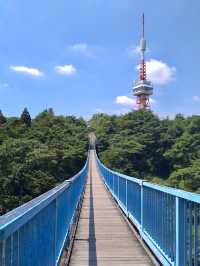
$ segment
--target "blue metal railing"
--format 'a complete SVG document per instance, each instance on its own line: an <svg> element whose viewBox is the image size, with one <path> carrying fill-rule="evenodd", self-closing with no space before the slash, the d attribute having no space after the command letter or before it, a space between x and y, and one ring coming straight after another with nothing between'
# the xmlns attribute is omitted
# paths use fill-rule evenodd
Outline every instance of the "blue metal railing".
<svg viewBox="0 0 200 266"><path fill-rule="evenodd" d="M66 244L76 216L76 212L83 192L85 180L88 170L88 159L83 169L76 175L74 177L42 195L27 203L0 217L0 266L52 266L59 265L63 249Z"/></svg>
<svg viewBox="0 0 200 266"><path fill-rule="evenodd" d="M96 156L98 167L102 177L106 185L111 193L122 209L125 214L136 226L141 236L146 242L155 255L163 265L190 266L200 266L200 195L168 187L158 185L124 175L113 171L104 166Z"/></svg>

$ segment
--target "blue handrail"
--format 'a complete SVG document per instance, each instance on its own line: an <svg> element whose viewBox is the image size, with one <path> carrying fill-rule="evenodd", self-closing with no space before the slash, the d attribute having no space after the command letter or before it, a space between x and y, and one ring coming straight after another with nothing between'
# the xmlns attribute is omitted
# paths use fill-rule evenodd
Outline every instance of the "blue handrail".
<svg viewBox="0 0 200 266"><path fill-rule="evenodd" d="M72 178L51 190L23 205L0 217L0 266L52 266L59 265L63 249L69 236L75 217L77 208L79 204L83 191L85 180L88 170L88 160L80 172Z"/></svg>
<svg viewBox="0 0 200 266"><path fill-rule="evenodd" d="M200 266L200 195L164 186L162 186L134 178L112 171L102 164L97 155L96 156L97 163L101 175L107 187L127 217L134 223L142 237L155 255L163 265L184 266Z"/></svg>

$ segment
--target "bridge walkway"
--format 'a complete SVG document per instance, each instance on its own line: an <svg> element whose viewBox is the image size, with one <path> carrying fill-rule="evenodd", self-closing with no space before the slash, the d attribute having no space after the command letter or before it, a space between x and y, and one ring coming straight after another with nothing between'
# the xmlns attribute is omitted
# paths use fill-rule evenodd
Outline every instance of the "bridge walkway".
<svg viewBox="0 0 200 266"><path fill-rule="evenodd" d="M132 265L143 266L153 265L145 250L143 248L133 233L124 219L108 191L106 189L99 175L96 164L94 151L90 151L90 173L87 181L84 199L76 234L69 265L72 266L113 266L111 265L120 266Z"/></svg>

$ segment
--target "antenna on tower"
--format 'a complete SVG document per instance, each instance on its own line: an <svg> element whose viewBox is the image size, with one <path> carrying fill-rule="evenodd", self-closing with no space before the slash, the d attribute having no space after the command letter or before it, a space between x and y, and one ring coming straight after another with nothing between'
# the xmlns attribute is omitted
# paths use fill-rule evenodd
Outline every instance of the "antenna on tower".
<svg viewBox="0 0 200 266"><path fill-rule="evenodd" d="M138 80L134 83L133 92L134 96L138 97L137 98L137 104L138 108L143 108L145 109L150 107L150 103L149 98L153 93L153 86L150 81L147 80L146 73L146 68L145 55L146 49L145 30L145 23L144 12L142 15L142 36L140 42L141 59L140 62L140 75L139 80Z"/></svg>
<svg viewBox="0 0 200 266"><path fill-rule="evenodd" d="M145 30L145 23L144 12L142 15L142 37L144 40Z"/></svg>

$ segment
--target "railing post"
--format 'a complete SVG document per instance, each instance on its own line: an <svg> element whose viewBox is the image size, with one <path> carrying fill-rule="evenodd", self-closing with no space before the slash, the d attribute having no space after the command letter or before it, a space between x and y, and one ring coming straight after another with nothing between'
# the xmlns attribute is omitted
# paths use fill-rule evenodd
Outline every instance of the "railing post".
<svg viewBox="0 0 200 266"><path fill-rule="evenodd" d="M143 232L143 224L144 214L143 216L144 208L144 189L143 185L144 181L142 181L141 184L141 208L140 206L141 212L141 229Z"/></svg>
<svg viewBox="0 0 200 266"><path fill-rule="evenodd" d="M54 252L55 266L57 262L57 197L55 200L55 224L54 231L55 229L54 236L54 242L55 240L54 245Z"/></svg>
<svg viewBox="0 0 200 266"><path fill-rule="evenodd" d="M128 190L128 186L127 182L128 183L126 178L126 210L128 213L128 194L127 196Z"/></svg>
<svg viewBox="0 0 200 266"><path fill-rule="evenodd" d="M198 234L198 223L199 225L198 216L198 206L195 202L194 209L194 266L198 266L198 243L199 245L198 241L199 243Z"/></svg>
<svg viewBox="0 0 200 266"><path fill-rule="evenodd" d="M180 218L179 214L180 210L180 202L178 197L176 197L176 264L174 265L179 266L179 258L180 254L179 251L180 250L179 243L180 245L179 240L180 238L179 235L180 237L179 233L180 229L179 226L180 222L179 218Z"/></svg>
<svg viewBox="0 0 200 266"><path fill-rule="evenodd" d="M118 201L119 199L119 174L118 176Z"/></svg>
<svg viewBox="0 0 200 266"><path fill-rule="evenodd" d="M114 174L112 172L112 189L114 195Z"/></svg>

